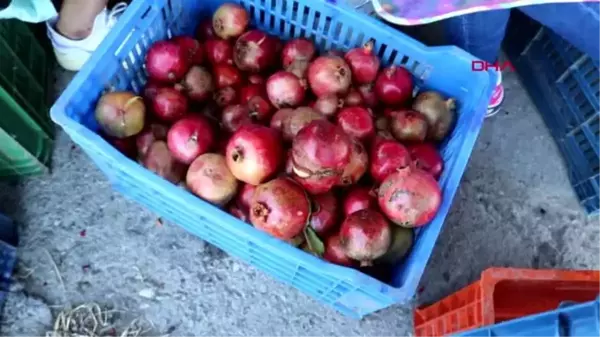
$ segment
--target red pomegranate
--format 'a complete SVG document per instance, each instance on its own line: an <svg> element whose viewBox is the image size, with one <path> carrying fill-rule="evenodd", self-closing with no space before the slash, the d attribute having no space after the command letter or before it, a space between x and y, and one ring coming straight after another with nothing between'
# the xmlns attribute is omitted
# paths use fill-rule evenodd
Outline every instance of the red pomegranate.
<svg viewBox="0 0 600 337"><path fill-rule="evenodd" d="M423 226L431 221L435 216L441 204L442 199L441 190L435 178L430 174L420 169L408 167L407 168L389 175L380 186L378 193L378 203L383 213L393 222L401 226L410 228Z"/></svg>
<svg viewBox="0 0 600 337"><path fill-rule="evenodd" d="M212 75L204 67L198 66L192 66L181 82L175 85L175 88L185 93L192 100L198 102L203 102L210 98L214 89L214 84Z"/></svg>
<svg viewBox="0 0 600 337"><path fill-rule="evenodd" d="M319 114L312 109L307 107L300 107L296 109L295 108L294 112L289 114L287 118L282 121L282 126L283 138L288 141L292 141L299 131L311 122L315 120L325 120L324 116Z"/></svg>
<svg viewBox="0 0 600 337"><path fill-rule="evenodd" d="M358 84L367 84L375 81L380 66L380 62L377 56L373 55L374 42L372 39L361 48L356 48L347 52L344 58L352 71L353 81Z"/></svg>
<svg viewBox="0 0 600 337"><path fill-rule="evenodd" d="M228 213L247 223L249 222L249 215L246 210L243 209L239 206L235 204L230 204L227 209Z"/></svg>
<svg viewBox="0 0 600 337"><path fill-rule="evenodd" d="M129 137L125 138L118 138L107 136L104 138L118 150L127 157L134 159L137 155L136 140L136 136Z"/></svg>
<svg viewBox="0 0 600 337"><path fill-rule="evenodd" d="M310 205L305 193L299 185L289 178L276 178L268 182L260 185L255 190L250 210L250 218L252 223L255 227L283 240L288 240L293 238L302 232L307 221L309 214Z"/></svg>
<svg viewBox="0 0 600 337"><path fill-rule="evenodd" d="M296 170L292 163L292 173L291 177L303 187L309 194L314 195L318 195L330 192L335 185L339 181L339 177L335 175L328 172L323 173L319 173L306 176L304 172Z"/></svg>
<svg viewBox="0 0 600 337"><path fill-rule="evenodd" d="M249 210L251 205L252 199L254 195L256 188L256 186L249 184L245 183L240 190L237 197L236 201L238 205L242 208L246 210Z"/></svg>
<svg viewBox="0 0 600 337"><path fill-rule="evenodd" d="M425 140L428 130L428 124L426 118L419 112L412 110L399 110L391 112L390 123L390 129L395 138L399 141L404 142L421 142Z"/></svg>
<svg viewBox="0 0 600 337"><path fill-rule="evenodd" d="M215 142L215 136L211 125L204 117L197 115L190 115L179 120L169 129L167 137L167 143L170 151L175 158L181 162L189 165L200 155L210 150L213 146Z"/></svg>
<svg viewBox="0 0 600 337"><path fill-rule="evenodd" d="M265 79L259 74L249 74L248 77L248 82L251 84L263 84L265 83Z"/></svg>
<svg viewBox="0 0 600 337"><path fill-rule="evenodd" d="M152 102L152 108L156 116L160 119L167 122L173 122L184 116L188 111L188 100L182 93L175 89L168 87L163 87L158 90Z"/></svg>
<svg viewBox="0 0 600 337"><path fill-rule="evenodd" d="M365 209L377 209L377 196L375 192L372 188L361 186L353 186L345 195L343 203L343 212L345 216L347 216L357 211Z"/></svg>
<svg viewBox="0 0 600 337"><path fill-rule="evenodd" d="M345 255L344 249L340 242L340 238L339 234L330 236L326 239L325 244L325 251L323 257L326 260L332 263L344 266L353 266L356 262Z"/></svg>
<svg viewBox="0 0 600 337"><path fill-rule="evenodd" d="M277 108L295 107L303 102L305 95L305 90L298 77L291 73L286 71L279 71L269 77L266 83L266 89L268 97L271 103Z"/></svg>
<svg viewBox="0 0 600 337"><path fill-rule="evenodd" d="M325 96L318 97L311 107L317 112L328 118L334 117L337 113L340 107L343 106L343 102L335 94L323 95Z"/></svg>
<svg viewBox="0 0 600 337"><path fill-rule="evenodd" d="M344 95L350 87L351 81L351 71L348 65L343 58L331 55L327 55L316 58L309 66L308 71L308 79L310 87L316 96L318 97L331 94Z"/></svg>
<svg viewBox="0 0 600 337"><path fill-rule="evenodd" d="M323 194L317 195L312 197L313 204L311 215L309 222L310 225L319 236L325 235L331 231L338 223L338 216L339 212L337 199L331 191Z"/></svg>
<svg viewBox="0 0 600 337"><path fill-rule="evenodd" d="M232 65L225 63L213 65L213 72L217 88L231 87L235 87L241 85L242 77L239 71Z"/></svg>
<svg viewBox="0 0 600 337"><path fill-rule="evenodd" d="M367 141L375 136L375 127L372 113L367 109L360 107L345 107L337 114L337 125L343 129L345 133L352 137L359 139L361 141Z"/></svg>
<svg viewBox="0 0 600 337"><path fill-rule="evenodd" d="M265 126L259 125L251 124L240 127L233 135L229 141L226 152L227 164L233 174L237 179L249 184L257 185L273 175L283 165L283 149L282 142L279 135L276 131Z"/></svg>
<svg viewBox="0 0 600 337"><path fill-rule="evenodd" d="M148 148L147 152L142 161L144 167L174 184L180 183L185 173L185 166L177 161L171 154L165 141L156 141Z"/></svg>
<svg viewBox="0 0 600 337"><path fill-rule="evenodd" d="M143 91L143 97L146 103L146 104L150 104L147 102L151 102L159 88L160 88L166 85L164 85L159 82L156 81L151 79L148 79Z"/></svg>
<svg viewBox="0 0 600 337"><path fill-rule="evenodd" d="M187 56L190 65L201 65L204 60L204 52L202 46L199 41L191 37L187 36L178 36L171 39L176 43L184 50Z"/></svg>
<svg viewBox="0 0 600 337"><path fill-rule="evenodd" d="M213 98L216 104L220 107L224 107L236 104L239 102L238 94L233 87L225 87L220 89L214 93Z"/></svg>
<svg viewBox="0 0 600 337"><path fill-rule="evenodd" d="M342 186L348 186L357 183L368 170L369 162L368 154L361 142L355 139L353 139L351 158L349 164L345 168L342 174L338 184Z"/></svg>
<svg viewBox="0 0 600 337"><path fill-rule="evenodd" d="M240 5L232 3L224 3L214 12L212 20L212 27L215 34L222 39L231 39L239 37L246 29L249 23L249 16L247 11Z"/></svg>
<svg viewBox="0 0 600 337"><path fill-rule="evenodd" d="M250 72L260 72L274 65L278 54L277 55L276 49L277 45L276 40L260 30L252 30L245 33L238 38L234 46L234 62L240 70Z"/></svg>
<svg viewBox="0 0 600 337"><path fill-rule="evenodd" d="M356 89L352 87L351 87L348 92L345 98L344 99L344 103L343 103L345 107L364 106L363 98L360 92Z"/></svg>
<svg viewBox="0 0 600 337"><path fill-rule="evenodd" d="M233 64L233 46L227 41L219 39L211 39L204 41L206 57L210 64L214 65L221 64Z"/></svg>
<svg viewBox="0 0 600 337"><path fill-rule="evenodd" d="M253 98L257 96L263 97L267 97L265 88L263 85L259 84L253 84L251 83L244 86L240 89L239 98L240 104L246 104Z"/></svg>
<svg viewBox="0 0 600 337"><path fill-rule="evenodd" d="M166 140L167 136L168 128L160 124L154 123L149 125L141 132L136 136L136 142L137 152L140 158L144 158L148 151L148 150L153 143L158 140Z"/></svg>
<svg viewBox="0 0 600 337"><path fill-rule="evenodd" d="M310 62L314 56L316 52L314 45L311 41L303 38L299 38L288 41L285 45L282 51L282 63L284 70L292 73L299 78L304 78Z"/></svg>
<svg viewBox="0 0 600 337"><path fill-rule="evenodd" d="M238 186L238 182L227 167L225 157L219 154L209 153L205 153L196 158L189 167L186 178L186 185L194 194L207 201L213 204L221 206L226 204L235 196Z"/></svg>
<svg viewBox="0 0 600 337"><path fill-rule="evenodd" d="M417 167L428 172L434 176L434 178L439 179L444 167L444 163L442 158L434 145L430 143L420 143L416 144L411 144L407 147L412 159Z"/></svg>
<svg viewBox="0 0 600 337"><path fill-rule="evenodd" d="M146 68L151 79L153 79L161 82L174 83L182 79L188 70L190 65L186 51L178 43L171 41L158 41L151 46L146 56Z"/></svg>
<svg viewBox="0 0 600 337"><path fill-rule="evenodd" d="M363 104L367 107L372 108L376 107L379 101L375 93L373 83L368 83L370 84L364 84L357 87L357 89L361 95L363 100L362 99Z"/></svg>
<svg viewBox="0 0 600 337"><path fill-rule="evenodd" d="M199 24L196 30L196 34L197 38L203 41L210 39L212 39L216 37L216 35L213 30L212 25L212 19L206 19Z"/></svg>
<svg viewBox="0 0 600 337"><path fill-rule="evenodd" d="M286 119L294 113L294 109L289 108L285 108L277 111L272 117L270 123L270 127L279 131L282 131L283 125L283 121Z"/></svg>
<svg viewBox="0 0 600 337"><path fill-rule="evenodd" d="M373 144L370 157L370 171L371 175L376 182L380 184L386 179L386 177L398 170L409 166L411 162L411 158L409 152L404 146L393 140L381 139Z"/></svg>
<svg viewBox="0 0 600 337"><path fill-rule="evenodd" d="M364 209L353 213L346 217L340 228L340 243L346 256L352 259L359 261L361 266L368 266L372 265L372 261L384 255L390 246L391 242L391 230L390 225L385 217L377 211L372 209Z"/></svg>
<svg viewBox="0 0 600 337"><path fill-rule="evenodd" d="M223 129L231 133L235 132L243 125L252 124L253 122L252 118L251 118L249 109L245 106L241 105L232 105L228 106L223 110L221 122Z"/></svg>
<svg viewBox="0 0 600 337"><path fill-rule="evenodd" d="M379 100L388 105L397 106L404 104L411 99L413 90L413 81L412 76L409 71L402 67L393 65L381 71L376 80L374 89Z"/></svg>

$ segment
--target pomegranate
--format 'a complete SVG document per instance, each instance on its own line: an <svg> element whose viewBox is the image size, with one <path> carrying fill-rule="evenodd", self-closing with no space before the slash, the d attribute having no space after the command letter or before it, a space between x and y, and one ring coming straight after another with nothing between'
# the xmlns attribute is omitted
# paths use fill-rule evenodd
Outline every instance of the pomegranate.
<svg viewBox="0 0 600 337"><path fill-rule="evenodd" d="M399 110L391 113L390 122L390 128L392 133L397 140L403 142L420 142L424 141L427 135L428 126L427 121L421 113L411 110Z"/></svg>
<svg viewBox="0 0 600 337"><path fill-rule="evenodd" d="M219 154L211 153L205 153L196 158L189 167L186 177L186 183L188 187L194 194L207 201L213 204L221 206L226 204L235 196L238 186L238 182L227 167L225 157Z"/></svg>
<svg viewBox="0 0 600 337"><path fill-rule="evenodd" d="M296 109L295 108L294 112L289 114L287 118L282 121L282 126L283 138L288 141L292 141L299 131L311 122L315 120L325 120L324 116L320 115L309 107L300 107Z"/></svg>
<svg viewBox="0 0 600 337"><path fill-rule="evenodd" d="M352 72L353 81L358 84L367 84L375 81L380 66L380 62L377 56L373 55L374 41L370 40L361 48L352 49L346 53L345 57L344 57Z"/></svg>
<svg viewBox="0 0 600 337"><path fill-rule="evenodd" d="M155 80L149 79L146 84L143 91L143 96L145 101L150 103L156 94L159 88L163 87L163 85Z"/></svg>
<svg viewBox="0 0 600 337"><path fill-rule="evenodd" d="M356 106L360 106L364 105L363 98L360 92L358 91L354 88L350 88L349 92L348 93L344 99L344 106L349 107Z"/></svg>
<svg viewBox="0 0 600 337"><path fill-rule="evenodd" d="M141 159L147 154L148 150L153 143L158 140L166 140L167 136L168 128L163 125L154 123L147 126L142 132L137 135L136 141L137 152Z"/></svg>
<svg viewBox="0 0 600 337"><path fill-rule="evenodd" d="M216 37L215 33L212 27L212 19L206 19L199 24L196 30L196 34L197 38L203 41L210 39L212 39Z"/></svg>
<svg viewBox="0 0 600 337"><path fill-rule="evenodd" d="M207 59L213 66L219 64L233 64L233 49L232 45L228 42L224 40L218 39L210 39L205 41L205 51Z"/></svg>
<svg viewBox="0 0 600 337"><path fill-rule="evenodd" d="M212 27L215 34L219 37L226 40L239 37L246 29L249 23L249 16L247 11L240 5L232 3L224 3L214 12L212 19Z"/></svg>
<svg viewBox="0 0 600 337"><path fill-rule="evenodd" d="M157 117L164 121L173 122L184 116L188 111L188 99L182 93L175 89L168 87L163 87L158 90L152 102L152 107L154 112Z"/></svg>
<svg viewBox="0 0 600 337"><path fill-rule="evenodd" d="M276 39L269 36L264 32L257 30L251 30L239 37L234 46L234 61L238 68L243 71L254 72L260 72L275 64L275 61L278 54L276 52Z"/></svg>
<svg viewBox="0 0 600 337"><path fill-rule="evenodd" d="M332 263L345 266L353 266L356 262L346 256L343 246L341 245L339 233L331 236L326 239L325 244L325 251L323 257L326 260Z"/></svg>
<svg viewBox="0 0 600 337"><path fill-rule="evenodd" d="M294 167L292 161L292 173L291 177L303 187L306 191L312 195L319 195L331 191L332 189L339 180L339 176L329 173L331 172L326 172L322 174L319 173L310 175L306 175L303 171L299 171Z"/></svg>
<svg viewBox="0 0 600 337"><path fill-rule="evenodd" d="M315 55L316 51L313 43L307 39L301 38L288 41L285 45L282 51L282 65L285 70L294 74L299 78L304 78L305 76L310 62Z"/></svg>
<svg viewBox="0 0 600 337"><path fill-rule="evenodd" d="M232 204L228 206L228 213L247 223L249 222L249 216L246 210L242 209L242 208L235 204Z"/></svg>
<svg viewBox="0 0 600 337"><path fill-rule="evenodd" d="M333 229L338 223L338 203L337 199L331 191L323 194L317 195L312 197L313 204L312 208L311 217L309 220L310 225L319 236L325 235Z"/></svg>
<svg viewBox="0 0 600 337"><path fill-rule="evenodd" d="M281 166L283 162L283 146L279 135L276 131L265 126L252 124L250 125L244 125L237 130L230 139L226 151L226 157L228 166L233 174L237 179L249 184L257 185L273 175Z"/></svg>
<svg viewBox="0 0 600 337"><path fill-rule="evenodd" d="M265 83L265 81L263 77L261 75L257 74L250 74L248 77L248 82L252 84L261 84Z"/></svg>
<svg viewBox="0 0 600 337"><path fill-rule="evenodd" d="M369 110L361 107L348 107L342 109L337 116L337 124L343 129L345 133L352 137L359 139L361 141L366 141L371 139L375 134L375 127L372 114Z"/></svg>
<svg viewBox="0 0 600 337"><path fill-rule="evenodd" d="M371 209L364 209L355 212L346 217L340 228L340 243L346 256L352 259L359 261L361 266L368 266L372 265L372 261L384 255L390 246L391 242L391 230L390 225L385 217L378 211Z"/></svg>
<svg viewBox="0 0 600 337"><path fill-rule="evenodd" d="M375 92L380 101L381 101L385 104L394 106L401 105L411 99L413 90L413 81L412 76L409 71L402 67L393 65L384 69L378 76L375 83Z"/></svg>
<svg viewBox="0 0 600 337"><path fill-rule="evenodd" d="M252 199L254 195L256 188L256 186L250 184L244 183L238 194L236 202L242 208L246 210L249 210L251 205Z"/></svg>
<svg viewBox="0 0 600 337"><path fill-rule="evenodd" d="M219 107L224 107L235 104L238 102L238 94L236 91L233 87L225 87L215 92L213 96L214 100Z"/></svg>
<svg viewBox="0 0 600 337"><path fill-rule="evenodd" d="M394 266L404 258L412 246L414 238L414 234L412 229L398 226L391 226L392 232L392 241L390 247L386 253L381 257L374 262L377 264L385 264L390 266Z"/></svg>
<svg viewBox="0 0 600 337"><path fill-rule="evenodd" d="M345 216L347 216L357 211L365 209L377 209L377 196L375 192L372 188L360 186L353 186L346 194L343 203L343 212Z"/></svg>
<svg viewBox="0 0 600 337"><path fill-rule="evenodd" d="M188 61L190 65L201 65L204 61L204 52L202 46L199 41L191 37L187 36L177 36L172 39L172 41L178 44L184 51L187 56Z"/></svg>
<svg viewBox="0 0 600 337"><path fill-rule="evenodd" d="M361 95L362 99L362 102L366 107L373 108L378 104L378 100L374 90L374 86L372 82L368 84L364 84L357 87L357 89Z"/></svg>
<svg viewBox="0 0 600 337"><path fill-rule="evenodd" d="M151 46L146 56L145 64L150 78L161 82L174 83L182 79L188 70L190 66L187 52L177 43L173 41L158 41Z"/></svg>
<svg viewBox="0 0 600 337"><path fill-rule="evenodd" d="M441 204L442 199L440 187L434 177L421 169L410 167L404 169L389 175L380 186L378 193L378 202L381 209L391 221L401 226L410 228L423 226L432 220L435 216Z"/></svg>
<svg viewBox="0 0 600 337"><path fill-rule="evenodd" d="M308 78L310 86L315 95L318 97L330 94L344 95L350 87L351 81L351 71L347 63L340 57L329 55L316 58L309 66L308 73Z"/></svg>
<svg viewBox="0 0 600 337"><path fill-rule="evenodd" d="M443 170L444 164L443 160L439 153L433 144L429 143L420 143L418 144L411 144L407 147L412 159L417 167L428 172L434 176L434 178L439 179Z"/></svg>
<svg viewBox="0 0 600 337"><path fill-rule="evenodd" d="M174 184L176 184L180 182L184 176L186 167L174 158L168 149L167 143L164 141L154 141L148 149L142 161L144 167Z"/></svg>
<svg viewBox="0 0 600 337"><path fill-rule="evenodd" d="M351 158L349 164L345 168L341 176L340 180L338 184L342 186L346 186L354 184L358 182L366 172L369 164L368 160L368 156L367 152L361 142L355 139L353 139Z"/></svg>
<svg viewBox="0 0 600 337"><path fill-rule="evenodd" d="M240 89L239 98L240 104L247 104L250 100L256 96L266 97L266 92L264 86L259 84L249 84L244 86Z"/></svg>
<svg viewBox="0 0 600 337"><path fill-rule="evenodd" d="M295 107L303 102L305 95L305 90L298 77L289 72L283 71L279 71L269 77L266 83L266 90L270 101L276 108Z"/></svg>
<svg viewBox="0 0 600 337"><path fill-rule="evenodd" d="M213 76L204 67L198 66L192 66L183 79L181 83L175 85L175 88L186 93L191 100L198 102L202 102L210 98L214 88Z"/></svg>
<svg viewBox="0 0 600 337"><path fill-rule="evenodd" d="M297 175L303 178L313 175L339 177L351 160L352 144L351 139L344 133L342 129L325 120L314 120L299 131L293 141L292 145L294 169Z"/></svg>
<svg viewBox="0 0 600 337"><path fill-rule="evenodd" d="M411 162L411 158L407 149L403 145L393 140L381 139L373 144L370 156L370 173L374 180L379 184L383 182L388 176L398 170L409 166Z"/></svg>
<svg viewBox="0 0 600 337"><path fill-rule="evenodd" d="M100 99L96 106L95 113L95 118L101 129L106 135L117 138L126 138L137 134L143 129L146 116L146 110L142 98L130 92L112 92L103 95Z"/></svg>
<svg viewBox="0 0 600 337"><path fill-rule="evenodd" d="M280 239L287 240L292 239L303 231L309 215L310 209L309 201L305 193L299 185L289 178L276 178L268 182L260 185L255 190L250 210L250 218L252 223L255 227L268 233Z"/></svg>
<svg viewBox="0 0 600 337"><path fill-rule="evenodd" d="M249 100L247 104L250 111L251 116L258 121L266 121L270 119L273 110L271 104L262 96L254 96Z"/></svg>
<svg viewBox="0 0 600 337"><path fill-rule="evenodd" d="M167 137L167 142L169 149L174 157L181 162L188 165L200 155L205 153L211 149L215 142L215 136L212 128L210 124L204 117L197 115L193 115L182 118L178 121L169 129Z"/></svg>
<svg viewBox="0 0 600 337"><path fill-rule="evenodd" d="M242 77L239 71L232 65L224 63L214 65L213 70L215 81L217 88L231 87L235 87L241 85Z"/></svg>
<svg viewBox="0 0 600 337"><path fill-rule="evenodd" d="M230 105L225 108L222 113L222 117L221 122L223 129L229 132L233 133L237 131L242 125L252 124L253 122L250 116L250 111L246 106L240 105Z"/></svg>
<svg viewBox="0 0 600 337"><path fill-rule="evenodd" d="M317 99L311 107L317 112L328 118L333 117L337 114L339 108L343 105L343 101L342 101L334 94L329 94L317 98Z"/></svg>
<svg viewBox="0 0 600 337"><path fill-rule="evenodd" d="M456 116L455 112L456 102L453 98L446 100L439 94L432 91L428 91L418 94L413 104L413 109L422 113L425 117L429 125L428 138L434 141L442 141L450 132L454 126Z"/></svg>
<svg viewBox="0 0 600 337"><path fill-rule="evenodd" d="M295 110L290 108L285 108L277 111L272 117L270 123L270 127L279 131L282 131L283 126L283 122L294 113Z"/></svg>
<svg viewBox="0 0 600 337"><path fill-rule="evenodd" d="M127 157L134 159L137 153L136 142L136 138L135 136L124 138L118 138L107 136L105 136L106 140L111 144L118 150Z"/></svg>
<svg viewBox="0 0 600 337"><path fill-rule="evenodd" d="M220 119L221 112L218 106L215 102L211 100L211 101L207 102L199 111L198 114L203 116L207 118L215 127L214 129L217 129L219 127Z"/></svg>
<svg viewBox="0 0 600 337"><path fill-rule="evenodd" d="M389 131L390 127L388 118L384 116L380 116L382 117L377 117L375 121L375 129L378 131Z"/></svg>

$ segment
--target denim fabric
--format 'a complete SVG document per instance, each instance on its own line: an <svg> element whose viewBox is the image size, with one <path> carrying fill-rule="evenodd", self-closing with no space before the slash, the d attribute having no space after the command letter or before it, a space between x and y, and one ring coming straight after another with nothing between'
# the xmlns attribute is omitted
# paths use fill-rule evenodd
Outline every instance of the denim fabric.
<svg viewBox="0 0 600 337"><path fill-rule="evenodd" d="M526 6L518 9L564 38L585 53L598 60L600 51L599 44L599 34L600 29L599 18L600 3L595 3L586 2L582 3L549 4ZM460 47L477 57L488 62L496 62L510 14L510 9L481 12L452 18L444 21L444 26L447 42Z"/></svg>

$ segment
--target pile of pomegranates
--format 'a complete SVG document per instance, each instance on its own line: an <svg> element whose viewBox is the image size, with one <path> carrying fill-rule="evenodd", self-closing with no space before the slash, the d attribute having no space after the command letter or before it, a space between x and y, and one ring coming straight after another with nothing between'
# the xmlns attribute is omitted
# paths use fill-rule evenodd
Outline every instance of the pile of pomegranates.
<svg viewBox="0 0 600 337"><path fill-rule="evenodd" d="M240 5L228 3L218 8L213 17L199 23L195 36L181 36L153 43L146 56L147 84L140 96L131 92L106 93L97 104L95 116L102 133L116 148L166 180L183 186L189 191L259 229L335 264L352 267L396 265L409 251L413 241L413 228L426 225L437 213L442 197L438 181L445 166L437 147L452 131L455 120L455 101L430 90L415 94L413 78L409 71L398 65L386 66L378 59L373 41L343 53L339 51L318 52L314 43L302 38L285 41L249 26L250 15Z"/></svg>

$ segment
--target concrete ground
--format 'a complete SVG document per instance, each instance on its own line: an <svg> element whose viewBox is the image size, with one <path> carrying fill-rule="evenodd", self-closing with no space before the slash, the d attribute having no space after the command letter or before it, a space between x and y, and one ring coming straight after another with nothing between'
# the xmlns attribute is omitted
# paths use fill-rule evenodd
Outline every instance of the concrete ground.
<svg viewBox="0 0 600 337"><path fill-rule="evenodd" d="M4 309L0 335L40 335L52 327L52 315L64 306L93 301L121 310L120 320L123 324L135 317L143 317L155 324L151 334L192 335L406 335L412 332L412 307L396 306L371 315L360 321L347 318L246 264L229 256L174 225L157 225L155 215L113 191L104 177L76 145L63 133L59 133L54 154L54 169L50 175L25 180L17 184L0 184L0 210L18 222L20 232L19 263L12 289ZM481 271L490 266L599 269L599 228L597 218L588 219L580 208L569 183L563 162L547 129L514 75L505 74L507 97L503 112L486 121L448 218L422 281L423 291L417 300L422 303L434 301L477 279Z"/></svg>

